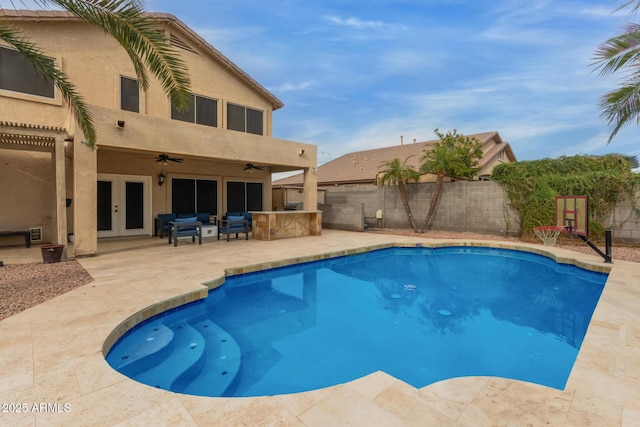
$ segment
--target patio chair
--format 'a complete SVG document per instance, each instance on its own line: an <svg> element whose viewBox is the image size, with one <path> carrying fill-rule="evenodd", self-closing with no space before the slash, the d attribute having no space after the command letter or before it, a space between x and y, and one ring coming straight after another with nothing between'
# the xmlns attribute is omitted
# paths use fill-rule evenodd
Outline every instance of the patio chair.
<svg viewBox="0 0 640 427"><path fill-rule="evenodd" d="M217 237L219 241L221 234L226 234L226 240L229 241L231 234L235 234L237 240L240 233L245 233L246 237L246 240L248 240L249 227L249 221L243 216L227 216L227 218L219 221L218 224L218 230Z"/></svg>
<svg viewBox="0 0 640 427"><path fill-rule="evenodd" d="M199 244L202 244L202 222L197 221L197 217L190 218L178 218L174 221L169 221L169 243L170 245L173 239L174 246L177 246L178 238L180 237L191 236L194 243L196 235L199 240Z"/></svg>

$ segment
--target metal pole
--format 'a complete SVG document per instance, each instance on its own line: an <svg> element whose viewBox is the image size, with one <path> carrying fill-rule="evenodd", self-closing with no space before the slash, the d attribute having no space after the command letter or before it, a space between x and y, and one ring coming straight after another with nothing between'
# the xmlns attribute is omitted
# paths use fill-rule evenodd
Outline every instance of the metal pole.
<svg viewBox="0 0 640 427"><path fill-rule="evenodd" d="M605 253L606 255L605 262L610 263L612 262L612 234L611 230L606 230L605 233Z"/></svg>

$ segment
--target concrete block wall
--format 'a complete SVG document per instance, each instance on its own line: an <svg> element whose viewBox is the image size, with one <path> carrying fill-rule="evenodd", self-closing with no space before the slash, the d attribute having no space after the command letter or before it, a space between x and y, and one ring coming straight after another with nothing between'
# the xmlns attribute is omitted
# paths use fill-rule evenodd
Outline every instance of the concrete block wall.
<svg viewBox="0 0 640 427"><path fill-rule="evenodd" d="M507 229L513 233L520 232L516 214L507 209L509 224L505 221L505 209L504 194L501 186L492 181L453 181L455 182L444 182L431 226L433 230L467 231L491 234L504 234ZM373 218L379 209L383 209L383 228L410 228L402 200L397 186L364 186L362 187L335 187L327 189L326 202L334 207L341 204L362 204L365 218ZM413 183L406 186L407 198L417 224L421 226L428 211L435 188L435 183ZM328 222L322 226L332 228Z"/></svg>
<svg viewBox="0 0 640 427"><path fill-rule="evenodd" d="M511 234L518 234L520 230L519 219L514 210L508 208L502 186L492 181L455 181L444 183L431 226L432 230L477 232L487 234L504 235L507 231ZM366 218L375 218L376 210L383 209L382 226L386 228L410 228L400 194L397 186L365 186L361 187L329 187L326 193L326 203L331 206L330 221L323 217L323 227L334 228L332 224L337 224L345 229L358 230L362 216L369 223L376 223ZM627 200L620 203L612 214L610 223L603 225L612 227L614 241L633 244L640 243L640 218L636 214L631 202ZM436 183L413 183L407 185L407 198L417 225L421 227L429 208ZM635 198L640 200L640 191ZM356 206L347 208L350 204Z"/></svg>
<svg viewBox="0 0 640 427"><path fill-rule="evenodd" d="M610 225L612 229L612 236L614 241L625 243L636 243L640 242L640 218L636 214L631 201L626 200L619 203L612 213L610 224L604 224L605 226ZM640 200L640 192L636 196L636 200Z"/></svg>
<svg viewBox="0 0 640 427"><path fill-rule="evenodd" d="M364 206L360 203L344 203L330 204L327 203L323 204L318 204L318 210L322 211L322 227L324 228L354 231L364 231Z"/></svg>

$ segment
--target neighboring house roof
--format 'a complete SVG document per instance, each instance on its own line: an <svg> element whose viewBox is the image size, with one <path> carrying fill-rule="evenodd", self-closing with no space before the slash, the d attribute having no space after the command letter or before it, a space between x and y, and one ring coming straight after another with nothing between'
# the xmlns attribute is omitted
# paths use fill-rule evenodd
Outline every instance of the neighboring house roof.
<svg viewBox="0 0 640 427"><path fill-rule="evenodd" d="M318 185L367 184L375 184L378 173L382 162L398 158L403 160L410 156L407 164L412 165L416 170L420 170L420 160L423 155L423 151L438 140L418 142L356 152L346 154L319 167L317 173ZM503 141L497 131L466 135L479 141L483 144L482 149L484 154L480 162L481 170L477 176L489 175L493 164L499 161L498 157L504 152L506 156L503 161L510 162L517 161L508 142ZM303 175L300 174L274 181L272 185L292 185L301 184Z"/></svg>
<svg viewBox="0 0 640 427"><path fill-rule="evenodd" d="M164 13L147 12L145 15L150 16L159 21L164 21L173 25L190 37L195 44L203 49L222 65L263 96L270 102L275 110L283 107L284 103L255 80L209 43L203 38L172 14ZM0 20L32 20L39 19L62 20L81 20L74 15L65 11L35 10L26 10L0 9ZM179 40L172 37L170 40L172 44L179 48L185 48L184 43Z"/></svg>

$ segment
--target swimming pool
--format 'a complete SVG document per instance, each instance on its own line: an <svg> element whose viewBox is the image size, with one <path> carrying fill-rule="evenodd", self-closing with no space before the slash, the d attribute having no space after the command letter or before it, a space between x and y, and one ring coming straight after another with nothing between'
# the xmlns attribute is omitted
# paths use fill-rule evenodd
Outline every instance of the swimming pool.
<svg viewBox="0 0 640 427"><path fill-rule="evenodd" d="M223 286L210 292L210 297L150 319L128 332L111 349L106 359L112 367L140 382L176 392L210 396L252 396L292 393L339 384L381 370L419 388L443 379L471 375L488 375L519 379L563 389L608 275L587 271L527 252L476 247L451 247L447 248L392 248L228 278Z"/></svg>

